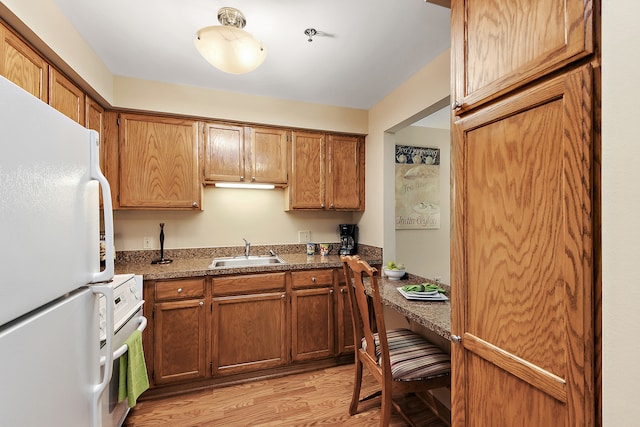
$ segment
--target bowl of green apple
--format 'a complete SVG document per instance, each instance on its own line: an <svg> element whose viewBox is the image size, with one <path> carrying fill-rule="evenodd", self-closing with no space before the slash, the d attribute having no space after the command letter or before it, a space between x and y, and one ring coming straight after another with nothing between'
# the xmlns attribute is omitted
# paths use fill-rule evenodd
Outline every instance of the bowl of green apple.
<svg viewBox="0 0 640 427"><path fill-rule="evenodd" d="M383 268L383 274L390 280L399 280L406 274L406 270L404 264L398 263L393 262L395 261L389 261Z"/></svg>

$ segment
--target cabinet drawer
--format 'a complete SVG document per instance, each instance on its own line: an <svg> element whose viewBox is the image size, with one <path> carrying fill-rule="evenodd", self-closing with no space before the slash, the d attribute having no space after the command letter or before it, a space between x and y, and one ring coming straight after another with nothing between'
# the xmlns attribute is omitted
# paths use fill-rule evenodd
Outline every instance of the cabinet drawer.
<svg viewBox="0 0 640 427"><path fill-rule="evenodd" d="M199 278L197 279L186 280L166 281L156 282L155 287L155 297L156 301L182 299L203 297L205 288L205 278Z"/></svg>
<svg viewBox="0 0 640 427"><path fill-rule="evenodd" d="M324 286L329 286L333 285L333 269L326 269L324 270L312 270L308 271L292 272L292 286L295 288L302 288Z"/></svg>
<svg viewBox="0 0 640 427"><path fill-rule="evenodd" d="M271 290L285 290L285 273L271 273L269 274L258 274L216 278L213 279L213 294L216 295L242 294L250 292L259 292Z"/></svg>

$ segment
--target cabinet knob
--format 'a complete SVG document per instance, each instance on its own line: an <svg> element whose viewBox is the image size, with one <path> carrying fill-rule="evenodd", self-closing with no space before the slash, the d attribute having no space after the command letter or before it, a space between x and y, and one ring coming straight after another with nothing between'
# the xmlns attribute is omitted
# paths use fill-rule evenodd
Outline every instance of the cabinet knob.
<svg viewBox="0 0 640 427"><path fill-rule="evenodd" d="M317 277L312 277L311 281L315 283L317 279L315 278Z"/></svg>
<svg viewBox="0 0 640 427"><path fill-rule="evenodd" d="M255 176L252 176L251 179L252 182L255 182L256 178L255 180Z"/></svg>
<svg viewBox="0 0 640 427"><path fill-rule="evenodd" d="M199 204L198 203L194 201L192 204L193 209L194 208L198 208L199 206Z"/></svg>
<svg viewBox="0 0 640 427"><path fill-rule="evenodd" d="M462 342L462 338L461 337L456 335L452 335L451 338L451 340L455 343L460 343Z"/></svg>
<svg viewBox="0 0 640 427"><path fill-rule="evenodd" d="M244 181L244 176L240 176L240 181Z"/></svg>
<svg viewBox="0 0 640 427"><path fill-rule="evenodd" d="M334 209L334 205L332 202L330 205L330 209Z"/></svg>
<svg viewBox="0 0 640 427"><path fill-rule="evenodd" d="M177 291L178 293L182 293L183 292L183 288L178 288Z"/></svg>
<svg viewBox="0 0 640 427"><path fill-rule="evenodd" d="M332 289L328 292L332 295L334 294L334 290Z"/></svg>
<svg viewBox="0 0 640 427"><path fill-rule="evenodd" d="M325 208L325 204L323 203L321 204L321 208L325 209L323 208Z"/></svg>
<svg viewBox="0 0 640 427"><path fill-rule="evenodd" d="M282 294L281 297L281 299L285 299L286 298L286 294Z"/></svg>
<svg viewBox="0 0 640 427"><path fill-rule="evenodd" d="M203 300L202 302L201 300L199 303L199 307L200 305L202 307L204 304Z"/></svg>
<svg viewBox="0 0 640 427"><path fill-rule="evenodd" d="M459 101L455 101L452 105L452 109L454 110L458 110L461 109L462 105Z"/></svg>

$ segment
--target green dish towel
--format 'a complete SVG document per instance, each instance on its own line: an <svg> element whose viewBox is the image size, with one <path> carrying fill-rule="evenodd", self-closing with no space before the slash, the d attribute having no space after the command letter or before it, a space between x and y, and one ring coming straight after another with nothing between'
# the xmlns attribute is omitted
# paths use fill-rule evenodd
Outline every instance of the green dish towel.
<svg viewBox="0 0 640 427"><path fill-rule="evenodd" d="M437 285L429 283L422 283L424 284L406 285L402 286L402 289L406 292L431 292L436 291L440 293L445 293L445 290L441 288Z"/></svg>
<svg viewBox="0 0 640 427"><path fill-rule="evenodd" d="M119 387L118 402L122 401L126 397L128 400L128 407L133 408L136 404L137 398L146 390L149 388L149 384L143 350L142 341L142 335L139 330L135 330L130 337L125 340L128 350L120 358L120 366Z"/></svg>

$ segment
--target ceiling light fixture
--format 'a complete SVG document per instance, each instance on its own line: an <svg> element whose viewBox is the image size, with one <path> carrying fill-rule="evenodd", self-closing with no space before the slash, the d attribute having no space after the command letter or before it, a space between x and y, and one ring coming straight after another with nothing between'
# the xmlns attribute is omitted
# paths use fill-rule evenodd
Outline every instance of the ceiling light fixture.
<svg viewBox="0 0 640 427"><path fill-rule="evenodd" d="M222 25L206 27L199 30L194 43L199 52L210 64L224 72L232 74L243 74L254 70L264 62L266 55L266 50L262 44L249 33L242 29L246 24L245 16L238 10L230 7L223 7L218 12L218 21Z"/></svg>
<svg viewBox="0 0 640 427"><path fill-rule="evenodd" d="M256 189L274 189L276 185L272 184L268 184L248 183L223 182L222 182L215 183L215 187L220 188L233 188Z"/></svg>

